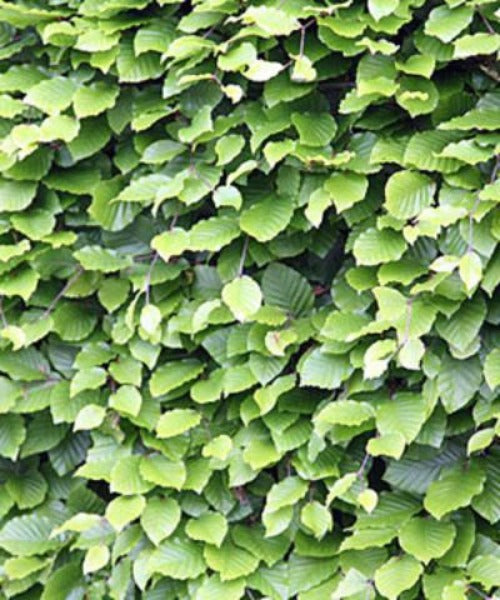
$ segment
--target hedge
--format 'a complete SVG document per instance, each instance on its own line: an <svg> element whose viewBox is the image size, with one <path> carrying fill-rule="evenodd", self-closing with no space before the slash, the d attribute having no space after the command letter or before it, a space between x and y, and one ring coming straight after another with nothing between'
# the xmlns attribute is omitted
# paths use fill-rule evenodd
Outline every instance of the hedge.
<svg viewBox="0 0 500 600"><path fill-rule="evenodd" d="M0 0L0 598L59 600L220 600L257 599L338 600L403 599L454 600L495 598L500 580L499 322L500 226L498 167L500 140L499 3L486 0L348 0L334 4L331 0Z"/></svg>

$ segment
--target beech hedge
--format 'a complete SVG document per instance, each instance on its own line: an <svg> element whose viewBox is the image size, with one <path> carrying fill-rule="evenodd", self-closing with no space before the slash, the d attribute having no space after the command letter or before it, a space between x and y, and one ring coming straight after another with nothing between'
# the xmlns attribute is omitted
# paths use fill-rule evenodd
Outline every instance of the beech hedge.
<svg viewBox="0 0 500 600"><path fill-rule="evenodd" d="M199 600L478 599L497 598L500 573L499 324L500 148L499 3L486 0L262 0L0 0L0 598L59 600Z"/></svg>

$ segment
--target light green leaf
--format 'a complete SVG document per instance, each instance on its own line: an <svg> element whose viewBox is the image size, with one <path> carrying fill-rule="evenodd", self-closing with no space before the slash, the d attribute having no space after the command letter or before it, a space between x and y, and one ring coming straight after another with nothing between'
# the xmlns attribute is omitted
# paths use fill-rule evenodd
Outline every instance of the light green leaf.
<svg viewBox="0 0 500 600"><path fill-rule="evenodd" d="M437 521L430 517L415 517L405 523L401 529L399 535L399 542L404 551L426 564L431 560L443 556L452 545L456 535L456 529L454 523Z"/></svg>
<svg viewBox="0 0 500 600"><path fill-rule="evenodd" d="M491 33L476 33L472 35L465 35L458 39L454 43L454 58L460 59L467 58L471 56L492 54L500 49L500 35Z"/></svg>
<svg viewBox="0 0 500 600"><path fill-rule="evenodd" d="M410 588L417 582L423 570L422 565L416 559L409 555L403 555L401 556L392 558L382 566L376 570L374 578L375 585L379 593L390 600L395 600L400 597L401 593Z"/></svg>
<svg viewBox="0 0 500 600"><path fill-rule="evenodd" d="M222 291L222 298L224 302L239 321L245 321L252 318L260 307L262 302L262 293L258 284L249 276L243 275L226 284Z"/></svg>
<svg viewBox="0 0 500 600"><path fill-rule="evenodd" d="M204 559L203 560L202 546L194 542L183 536L175 536L161 542L158 548L152 552L149 561L149 568L152 573L158 573L164 576L182 580L195 579L205 572L206 566Z"/></svg>
<svg viewBox="0 0 500 600"><path fill-rule="evenodd" d="M36 194L37 188L37 182L21 181L11 181L4 179L0 179L0 211L5 212L11 212L20 211L28 207L32 202Z"/></svg>
<svg viewBox="0 0 500 600"><path fill-rule="evenodd" d="M173 437L181 434L198 425L201 420L201 415L193 409L173 409L162 414L156 428L158 437L163 438Z"/></svg>
<svg viewBox="0 0 500 600"><path fill-rule="evenodd" d="M42 81L29 89L24 101L28 104L33 106L50 115L58 114L70 106L77 88L76 84L70 79L60 76Z"/></svg>
<svg viewBox="0 0 500 600"><path fill-rule="evenodd" d="M103 568L108 562L110 558L110 552L107 546L101 544L97 544L99 545L92 546L86 553L83 564L83 573L86 574L93 573Z"/></svg>
<svg viewBox="0 0 500 600"><path fill-rule="evenodd" d="M458 265L460 277L464 283L469 294L480 283L482 276L482 265L480 257L474 252L468 252L461 257Z"/></svg>
<svg viewBox="0 0 500 600"><path fill-rule="evenodd" d="M150 380L150 390L153 397L157 397L166 394L170 391L196 378L203 371L204 367L202 363L195 359L184 359L179 361L168 362L162 365L155 370Z"/></svg>
<svg viewBox="0 0 500 600"><path fill-rule="evenodd" d="M326 533L332 529L333 525L332 516L328 508L316 501L313 501L303 506L300 515L301 521L314 535L317 539L321 539Z"/></svg>
<svg viewBox="0 0 500 600"><path fill-rule="evenodd" d="M187 522L185 531L190 538L220 547L228 531L228 525L224 516L220 514L207 512L196 519L192 519Z"/></svg>
<svg viewBox="0 0 500 600"><path fill-rule="evenodd" d="M173 461L159 454L145 456L141 459L139 471L142 478L147 481L166 488L181 489L185 482L187 477L186 468L182 461Z"/></svg>
<svg viewBox="0 0 500 600"><path fill-rule="evenodd" d="M333 117L328 113L292 113L291 118L293 124L299 134L300 143L309 146L324 146L330 143L334 136L337 130L337 125Z"/></svg>
<svg viewBox="0 0 500 600"><path fill-rule="evenodd" d="M491 390L494 390L500 383L500 349L493 349L487 356L484 363L484 376L487 383Z"/></svg>
<svg viewBox="0 0 500 600"><path fill-rule="evenodd" d="M71 381L70 388L70 397L73 397L85 390L93 389L97 389L105 384L107 377L106 371L100 367L92 367L77 371Z"/></svg>
<svg viewBox="0 0 500 600"><path fill-rule="evenodd" d="M95 429L103 423L106 414L105 407L91 403L81 409L76 416L74 423L73 430L75 431Z"/></svg>
<svg viewBox="0 0 500 600"><path fill-rule="evenodd" d="M149 539L157 546L166 538L168 538L175 530L181 519L181 510L176 500L169 498L153 497L148 500L140 518L141 525Z"/></svg>
<svg viewBox="0 0 500 600"><path fill-rule="evenodd" d="M374 265L399 260L406 250L406 245L402 236L397 232L387 229L381 231L371 228L359 234L354 244L353 252L358 264L363 265Z"/></svg>
<svg viewBox="0 0 500 600"><path fill-rule="evenodd" d="M368 453L373 456L389 456L398 459L402 456L406 444L406 440L403 434L398 432L397 432L383 434L369 440L366 448Z"/></svg>
<svg viewBox="0 0 500 600"><path fill-rule="evenodd" d="M111 501L106 508L105 517L113 527L115 530L120 531L128 524L140 517L146 505L146 502L143 496L119 496Z"/></svg>
<svg viewBox="0 0 500 600"><path fill-rule="evenodd" d="M218 572L222 581L231 581L250 574L256 570L259 563L258 559L244 549L240 548L229 541L226 541L219 547L212 545L205 545L204 556L208 567L214 571Z"/></svg>
<svg viewBox="0 0 500 600"><path fill-rule="evenodd" d="M118 388L118 390L109 397L109 406L120 413L124 413L126 415L138 416L142 405L142 398L140 393L137 388L131 385L123 385Z"/></svg>
<svg viewBox="0 0 500 600"><path fill-rule="evenodd" d="M304 496L308 488L308 486L306 482L295 476L290 476L273 485L267 495L266 504L266 512L273 512L285 507L293 505Z"/></svg>
<svg viewBox="0 0 500 600"><path fill-rule="evenodd" d="M336 172L331 175L324 185L324 189L329 193L338 212L342 212L350 208L365 198L368 187L368 181L366 176L350 172Z"/></svg>
<svg viewBox="0 0 500 600"><path fill-rule="evenodd" d="M247 209L242 212L240 219L240 229L260 242L266 242L274 238L287 227L292 217L294 210L293 200L287 197L271 196L267 198L256 202Z"/></svg>
<svg viewBox="0 0 500 600"><path fill-rule="evenodd" d="M388 180L385 188L386 206L388 212L393 216L399 219L409 219L416 216L425 208L431 204L435 192L436 186L430 178L415 171L399 171L391 176Z"/></svg>
<svg viewBox="0 0 500 600"><path fill-rule="evenodd" d="M482 469L475 462L468 465L459 465L451 467L442 472L440 478L432 482L428 488L424 501L424 506L429 513L433 515L436 519L440 519L445 515L459 508L469 505L473 497L477 495L482 491L486 476Z"/></svg>

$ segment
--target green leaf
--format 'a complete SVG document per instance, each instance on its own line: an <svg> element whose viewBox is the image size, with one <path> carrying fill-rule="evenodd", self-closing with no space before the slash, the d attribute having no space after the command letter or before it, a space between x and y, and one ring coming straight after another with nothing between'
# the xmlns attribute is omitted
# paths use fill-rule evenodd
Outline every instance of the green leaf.
<svg viewBox="0 0 500 600"><path fill-rule="evenodd" d="M382 434L378 437L369 439L366 449L368 453L373 456L389 456L398 459L402 456L405 448L406 442L405 436L402 433L396 432Z"/></svg>
<svg viewBox="0 0 500 600"><path fill-rule="evenodd" d="M24 421L21 415L8 414L0 416L0 455L11 459L12 460L16 460L21 446L26 438L26 430L24 425Z"/></svg>
<svg viewBox="0 0 500 600"><path fill-rule="evenodd" d="M368 187L368 180L364 175L348 172L344 173L338 172L332 174L324 184L324 188L330 195L338 213L342 212L350 208L365 198Z"/></svg>
<svg viewBox="0 0 500 600"><path fill-rule="evenodd" d="M477 451L482 450L487 447L491 444L495 436L495 432L494 428L487 428L478 431L470 437L467 446L467 454L469 455Z"/></svg>
<svg viewBox="0 0 500 600"><path fill-rule="evenodd" d="M487 383L491 390L494 390L500 383L500 349L493 349L487 356L484 363L484 376Z"/></svg>
<svg viewBox="0 0 500 600"><path fill-rule="evenodd" d="M196 543L183 536L175 536L161 542L158 548L152 552L149 561L149 568L152 573L158 573L167 577L183 580L193 579L199 577L207 569L203 558L202 547Z"/></svg>
<svg viewBox="0 0 500 600"><path fill-rule="evenodd" d="M109 397L109 406L117 411L126 415L138 416L142 405L142 398L140 392L132 385L119 386L118 390Z"/></svg>
<svg viewBox="0 0 500 600"><path fill-rule="evenodd" d="M473 252L468 252L461 257L459 264L459 273L460 277L464 283L466 288L469 293L480 283L482 276L482 265L481 260L477 254Z"/></svg>
<svg viewBox="0 0 500 600"><path fill-rule="evenodd" d="M324 146L330 143L334 136L337 130L337 125L333 117L328 113L309 113L292 113L291 118L293 124L297 130L301 144L312 146Z"/></svg>
<svg viewBox="0 0 500 600"><path fill-rule="evenodd" d="M477 556L468 564L468 572L470 577L473 582L479 582L488 592L494 587L498 587L499 583L500 558L498 556L488 555L486 556Z"/></svg>
<svg viewBox="0 0 500 600"><path fill-rule="evenodd" d="M386 200L385 205L389 213L393 216L399 219L409 219L416 216L425 208L431 204L435 192L436 186L430 178L417 172L411 171L399 171L391 176L387 182L385 189L385 194Z"/></svg>
<svg viewBox="0 0 500 600"><path fill-rule="evenodd" d="M163 395L176 388L198 377L204 368L203 364L194 359L185 359L180 361L168 362L162 365L154 371L150 381L150 390L153 397L157 397Z"/></svg>
<svg viewBox="0 0 500 600"><path fill-rule="evenodd" d="M285 507L293 505L305 495L308 487L306 482L295 476L290 476L275 484L271 488L267 496L266 503L266 511L273 512Z"/></svg>
<svg viewBox="0 0 500 600"><path fill-rule="evenodd" d="M317 387L324 389L334 389L339 387L343 381L347 379L352 372L352 368L347 358L341 355L338 356L322 353L320 349L316 349L309 353L304 359L299 366L298 371L300 375L300 385Z"/></svg>
<svg viewBox="0 0 500 600"><path fill-rule="evenodd" d="M379 593L390 600L394 600L400 597L401 593L410 588L417 582L423 570L422 565L416 559L409 555L403 555L398 557L394 557L376 570L374 578L375 585Z"/></svg>
<svg viewBox="0 0 500 600"><path fill-rule="evenodd" d="M274 238L287 227L292 217L294 210L293 201L287 197L272 196L258 201L242 212L239 223L242 231L261 242L265 242Z"/></svg>
<svg viewBox="0 0 500 600"><path fill-rule="evenodd" d="M454 58L463 59L471 56L492 54L500 49L500 35L489 33L477 33L472 35L465 35L458 39L454 43Z"/></svg>
<svg viewBox="0 0 500 600"><path fill-rule="evenodd" d="M80 119L91 116L95 116L114 106L119 93L118 87L109 85L103 82L96 82L89 85L78 88L73 97L73 106L76 116Z"/></svg>
<svg viewBox="0 0 500 600"><path fill-rule="evenodd" d="M253 317L260 307L262 302L262 293L258 284L249 276L243 275L226 284L222 291L222 298L224 302L230 309L233 314L238 320L243 322Z"/></svg>
<svg viewBox="0 0 500 600"><path fill-rule="evenodd" d="M181 434L198 425L201 420L201 415L193 409L173 409L162 414L157 424L156 428L158 437L163 438L170 438Z"/></svg>
<svg viewBox="0 0 500 600"><path fill-rule="evenodd" d="M306 278L293 269L285 265L278 263L273 263L266 268L262 280L262 290L264 298L266 304L278 307L296 316L300 316L307 313L312 309L314 302L314 297L313 292Z"/></svg>
<svg viewBox="0 0 500 600"><path fill-rule="evenodd" d="M469 505L473 497L477 495L482 491L486 476L482 469L475 462L467 465L458 465L443 471L439 479L431 483L427 491L424 501L424 506L428 512L432 514L436 519L440 519L445 515L459 508Z"/></svg>
<svg viewBox="0 0 500 600"><path fill-rule="evenodd" d="M407 76L401 78L399 87L396 93L396 102L403 108L413 117L423 114L432 113L438 104L439 98L438 90L432 82L422 77Z"/></svg>
<svg viewBox="0 0 500 600"><path fill-rule="evenodd" d="M370 228L361 233L357 238L354 244L353 251L356 260L359 265L374 265L399 260L406 250L406 245L401 235L394 231L386 229L379 231L373 228Z"/></svg>
<svg viewBox="0 0 500 600"><path fill-rule="evenodd" d="M451 547L456 535L456 529L453 523L437 521L435 519L423 517L415 517L403 525L399 533L399 542L404 551L426 564L431 560L443 556Z"/></svg>
<svg viewBox="0 0 500 600"><path fill-rule="evenodd" d="M147 304L141 309L140 320L140 324L143 330L149 335L153 335L157 332L159 328L161 323L162 317L160 309L156 306L152 304Z"/></svg>
<svg viewBox="0 0 500 600"><path fill-rule="evenodd" d="M97 389L105 384L107 378L107 374L105 370L99 367L92 367L77 371L72 380L70 386L70 397L73 397L85 390L92 389L92 390Z"/></svg>
<svg viewBox="0 0 500 600"><path fill-rule="evenodd" d="M99 545L92 546L86 553L83 565L83 573L87 574L95 572L103 568L108 562L110 558L110 552L107 546L101 544L97 544Z"/></svg>
<svg viewBox="0 0 500 600"><path fill-rule="evenodd" d="M224 516L217 513L212 513L208 512L195 519L189 520L186 525L186 534L191 538L195 540L204 542L215 546L220 547L228 531L228 525Z"/></svg>
<svg viewBox="0 0 500 600"><path fill-rule="evenodd" d="M106 273L114 272L128 267L132 264L130 258L120 256L116 251L110 250L97 246L86 246L86 247L73 253L75 257L86 270L94 270Z"/></svg>
<svg viewBox="0 0 500 600"><path fill-rule="evenodd" d="M481 365L476 357L465 360L457 360L449 356L445 356L441 364L437 380L439 395L446 412L451 413L455 412L467 404L473 397L476 393L481 383L482 377Z"/></svg>
<svg viewBox="0 0 500 600"><path fill-rule="evenodd" d="M11 212L20 211L27 208L32 202L36 194L37 188L37 182L21 181L11 181L4 179L0 179L0 211L5 212Z"/></svg>
<svg viewBox="0 0 500 600"><path fill-rule="evenodd" d="M239 155L245 144L245 139L240 135L229 135L219 139L215 145L215 150L218 158L217 165L226 165Z"/></svg>
<svg viewBox="0 0 500 600"><path fill-rule="evenodd" d="M213 218L198 222L190 231L189 246L190 250L199 251L207 251L216 252L228 244L240 235L240 231L236 220L232 218L222 217L213 217Z"/></svg>
<svg viewBox="0 0 500 600"><path fill-rule="evenodd" d="M148 500L140 518L141 525L149 539L157 546L166 538L167 538L176 530L181 518L181 510L176 500L169 498L154 497Z"/></svg>
<svg viewBox="0 0 500 600"><path fill-rule="evenodd" d="M19 556L31 556L44 553L58 548L60 544L60 540L53 538L51 540L50 535L55 523L50 517L35 513L30 513L32 514L15 517L6 522L0 532L0 547L10 553Z"/></svg>
<svg viewBox="0 0 500 600"><path fill-rule="evenodd" d="M368 9L370 13L376 21L380 21L384 17L389 15L395 11L399 4L399 0L369 0L368 5Z"/></svg>
<svg viewBox="0 0 500 600"><path fill-rule="evenodd" d="M105 408L99 405L91 403L83 407L78 413L75 418L73 429L75 431L95 429L103 423L106 413Z"/></svg>
<svg viewBox="0 0 500 600"><path fill-rule="evenodd" d="M377 409L376 416L377 427L381 434L401 433L405 438L407 443L411 443L417 436L426 418L426 407L424 398L420 394L405 392L394 394L393 398L385 402Z"/></svg>
<svg viewBox="0 0 500 600"><path fill-rule="evenodd" d="M375 412L372 406L365 402L359 402L352 400L337 400L326 405L314 419L319 423L323 423L332 425L336 424L340 425L351 426L359 425L375 416Z"/></svg>
<svg viewBox="0 0 500 600"><path fill-rule="evenodd" d="M68 108L71 104L77 88L76 84L70 79L61 76L57 76L43 81L30 88L24 100L28 104L33 106L50 115L58 114Z"/></svg>
<svg viewBox="0 0 500 600"><path fill-rule="evenodd" d="M147 481L166 488L173 488L178 490L182 488L186 480L186 468L183 462L179 461L172 461L161 455L150 455L142 458L139 471L141 476Z"/></svg>
<svg viewBox="0 0 500 600"><path fill-rule="evenodd" d="M116 531L120 531L128 524L140 517L146 505L146 502L143 496L119 496L110 502L107 507L105 514L106 518Z"/></svg>
<svg viewBox="0 0 500 600"><path fill-rule="evenodd" d="M473 8L465 5L451 7L446 5L442 5L435 8L430 12L429 17L425 24L425 30L426 34L437 37L443 42L447 43L452 41L462 30L469 25L473 17Z"/></svg>
<svg viewBox="0 0 500 600"><path fill-rule="evenodd" d="M0 294L7 297L20 296L26 303L28 301L37 288L39 280L39 275L35 270L28 266L23 266L0 277Z"/></svg>
<svg viewBox="0 0 500 600"><path fill-rule="evenodd" d="M252 554L228 541L226 541L219 547L211 545L205 546L204 555L206 561L209 568L219 573L221 581L229 581L234 580L252 573L257 569L259 562Z"/></svg>
<svg viewBox="0 0 500 600"><path fill-rule="evenodd" d="M142 463L141 456L136 455L122 457L115 461L111 470L110 485L110 491L128 496L148 493L147 492L154 486L143 478L140 471L140 467Z"/></svg>
<svg viewBox="0 0 500 600"><path fill-rule="evenodd" d="M314 534L317 539L321 539L326 533L332 529L333 525L332 515L328 509L317 501L313 501L303 506L300 514L301 522Z"/></svg>

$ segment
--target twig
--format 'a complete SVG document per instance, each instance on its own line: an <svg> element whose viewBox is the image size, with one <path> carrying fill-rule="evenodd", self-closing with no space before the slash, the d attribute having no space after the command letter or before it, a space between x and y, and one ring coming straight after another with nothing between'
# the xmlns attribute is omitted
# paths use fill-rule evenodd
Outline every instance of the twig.
<svg viewBox="0 0 500 600"><path fill-rule="evenodd" d="M4 327L7 327L8 325L7 318L6 320L5 314L3 308L3 297L0 297L0 318L2 322Z"/></svg>
<svg viewBox="0 0 500 600"><path fill-rule="evenodd" d="M63 287L54 298L45 311L42 316L43 319L49 316L59 301L66 293L69 289L80 277L84 273L83 269L79 266L76 272L66 283Z"/></svg>
<svg viewBox="0 0 500 600"><path fill-rule="evenodd" d="M249 242L249 238L250 237L246 236L244 242L238 270L238 276L242 276L248 248Z"/></svg>
<svg viewBox="0 0 500 600"><path fill-rule="evenodd" d="M409 337L411 324L413 308L413 296L407 299L406 307L406 311L405 328L403 336L401 343L399 347L403 347L408 341Z"/></svg>
<svg viewBox="0 0 500 600"><path fill-rule="evenodd" d="M496 34L496 32L487 19L484 15L479 9L477 12L479 12L478 13L486 28L490 34Z"/></svg>
<svg viewBox="0 0 500 600"><path fill-rule="evenodd" d="M485 600L492 600L492 597L491 597L480 590L474 586L470 584L468 584L467 587L467 589L473 592Z"/></svg>
<svg viewBox="0 0 500 600"><path fill-rule="evenodd" d="M145 290L146 301L146 305L150 303L150 288L152 273L154 267L159 256L157 252L155 252L151 261L149 269L146 275L144 286Z"/></svg>
<svg viewBox="0 0 500 600"><path fill-rule="evenodd" d="M360 467L356 473L356 475L360 480L362 477L367 464L370 457L371 456L367 453L366 453L361 463Z"/></svg>
<svg viewBox="0 0 500 600"><path fill-rule="evenodd" d="M466 253L471 253L473 250L473 236L474 232L473 227L474 223L473 220L473 216L478 207L480 203L479 195L477 196L473 206L469 212L469 227L467 247Z"/></svg>
<svg viewBox="0 0 500 600"><path fill-rule="evenodd" d="M302 58L304 56L305 38L305 30L306 32L305 26L302 26L300 30L300 39L299 52L299 56Z"/></svg>

